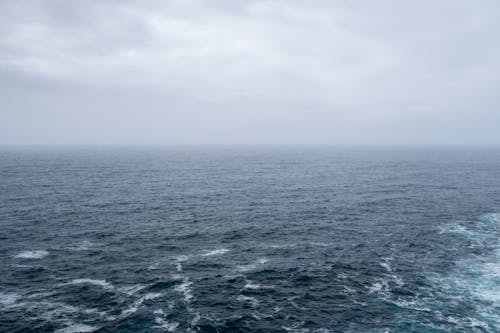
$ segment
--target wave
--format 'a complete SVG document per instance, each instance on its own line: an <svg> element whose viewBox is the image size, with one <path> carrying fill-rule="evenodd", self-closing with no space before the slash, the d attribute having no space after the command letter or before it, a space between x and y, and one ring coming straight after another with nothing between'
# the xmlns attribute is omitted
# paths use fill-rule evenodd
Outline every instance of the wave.
<svg viewBox="0 0 500 333"><path fill-rule="evenodd" d="M40 259L45 257L48 256L49 252L45 250L26 250L28 251L23 251L19 253L15 256L15 258L30 259Z"/></svg>
<svg viewBox="0 0 500 333"><path fill-rule="evenodd" d="M99 280L87 278L81 278L79 279L74 279L71 281L67 283L61 284L62 285L72 285L87 284L94 285L100 287L104 289L111 290L115 289L113 285L105 280Z"/></svg>
<svg viewBox="0 0 500 333"><path fill-rule="evenodd" d="M100 244L97 244L87 240L83 240L78 246L70 248L73 250L78 251L87 251Z"/></svg>
<svg viewBox="0 0 500 333"><path fill-rule="evenodd" d="M97 327L87 325L83 324L73 324L69 326L61 329L56 330L55 333L85 333L92 332L98 329Z"/></svg>
<svg viewBox="0 0 500 333"><path fill-rule="evenodd" d="M228 252L229 252L229 250L224 248L220 249L218 249L206 252L207 253L205 253L201 255L205 257L209 256L222 255Z"/></svg>
<svg viewBox="0 0 500 333"><path fill-rule="evenodd" d="M254 289L254 290L262 288L260 284L254 284L250 281L247 281L244 287L244 289Z"/></svg>
<svg viewBox="0 0 500 333"><path fill-rule="evenodd" d="M0 305L5 308L10 309L22 309L22 313L27 313L31 317L35 319L40 319L55 323L67 324L70 320L68 316L75 316L87 315L93 318L98 317L107 320L112 320L115 318L109 316L105 313L93 308L86 308L70 305L60 302L53 302L43 299L48 293L41 293L25 297L17 294L6 294L0 293ZM69 326L63 329L68 329L72 326Z"/></svg>
<svg viewBox="0 0 500 333"><path fill-rule="evenodd" d="M258 266L262 265L268 262L269 262L269 260L265 258L259 258L254 263L243 265L238 265L235 269L239 272L248 272L254 270L258 268Z"/></svg>
<svg viewBox="0 0 500 333"><path fill-rule="evenodd" d="M119 288L119 291L128 295L132 295L145 288L146 288L146 286L139 284L135 285L132 285Z"/></svg>
<svg viewBox="0 0 500 333"><path fill-rule="evenodd" d="M468 300L476 309L476 318L462 319L445 319L450 322L457 321L462 327L477 327L489 331L493 326L496 330L500 330L500 316L498 312L500 305L500 243L499 239L500 233L500 213L491 213L479 216L479 223L475 223L467 227L457 224L447 225L440 229L440 233L456 234L467 238L472 244L476 244L485 250L484 254L462 258L457 261L455 270L449 275L430 277L431 281L436 285L443 286L448 296Z"/></svg>
<svg viewBox="0 0 500 333"><path fill-rule="evenodd" d="M248 296L243 295L239 295L237 298L238 301L247 302L249 302L250 303L252 307L257 307L259 305L259 301L256 298Z"/></svg>
<svg viewBox="0 0 500 333"><path fill-rule="evenodd" d="M192 282L187 277L183 277L183 282L175 287L174 290L182 294L185 302L190 304L190 302L193 297L191 288Z"/></svg>
<svg viewBox="0 0 500 333"><path fill-rule="evenodd" d="M163 296L163 294L161 293L147 293L147 294L139 298L135 301L126 309L121 312L119 316L115 317L112 318L112 320L125 318L133 314L138 311L142 304L147 300L152 300Z"/></svg>
<svg viewBox="0 0 500 333"><path fill-rule="evenodd" d="M0 304L4 306L10 306L17 302L17 301L21 296L17 294L7 294L0 292Z"/></svg>
<svg viewBox="0 0 500 333"><path fill-rule="evenodd" d="M249 289L253 290L264 289L271 289L275 288L272 286L257 284L256 284L249 280L246 280L246 284L244 285L243 289Z"/></svg>
<svg viewBox="0 0 500 333"><path fill-rule="evenodd" d="M156 326L153 326L153 328L161 329L165 329L168 332L175 332L179 325L179 323L175 322L170 322L162 318L156 317L155 320Z"/></svg>

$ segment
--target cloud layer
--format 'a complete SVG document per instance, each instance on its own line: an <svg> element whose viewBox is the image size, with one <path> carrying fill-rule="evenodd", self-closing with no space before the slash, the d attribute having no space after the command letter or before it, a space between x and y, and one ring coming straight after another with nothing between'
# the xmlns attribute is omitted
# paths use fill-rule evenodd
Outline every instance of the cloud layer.
<svg viewBox="0 0 500 333"><path fill-rule="evenodd" d="M271 143L375 144L500 144L500 114L497 88L500 82L500 44L496 43L500 23L495 15L500 9L500 3L493 1L360 1L261 1L197 0L157 1L83 1L0 1L0 99L0 143L93 144Z"/></svg>

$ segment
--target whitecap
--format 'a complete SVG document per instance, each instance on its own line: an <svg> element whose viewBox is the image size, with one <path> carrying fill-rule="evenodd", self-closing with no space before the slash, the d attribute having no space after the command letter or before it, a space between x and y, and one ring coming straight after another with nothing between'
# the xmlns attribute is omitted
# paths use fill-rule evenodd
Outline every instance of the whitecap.
<svg viewBox="0 0 500 333"><path fill-rule="evenodd" d="M189 303L193 297L191 288L192 283L188 278L184 278L184 282L178 285L174 288L174 290L182 294L183 294L184 301L187 303Z"/></svg>
<svg viewBox="0 0 500 333"><path fill-rule="evenodd" d="M15 256L15 258L30 259L40 259L45 257L48 256L49 252L45 250L30 250L28 251L23 251L19 253Z"/></svg>
<svg viewBox="0 0 500 333"><path fill-rule="evenodd" d="M380 267L381 266L387 270L387 271L392 273L392 268L390 264L390 261L392 261L392 258L390 257L386 257L385 259L384 257L380 263Z"/></svg>
<svg viewBox="0 0 500 333"><path fill-rule="evenodd" d="M175 322L170 322L162 318L156 317L155 320L157 326L152 327L155 328L164 329L168 332L172 332L176 331L179 325L179 323Z"/></svg>
<svg viewBox="0 0 500 333"><path fill-rule="evenodd" d="M157 309L153 311L153 314L157 315L161 315L163 316L165 315L165 311L164 313L163 309Z"/></svg>
<svg viewBox="0 0 500 333"><path fill-rule="evenodd" d="M237 298L238 301L247 302L249 302L250 303L252 307L257 307L259 303L257 299L256 298L243 295L239 295Z"/></svg>
<svg viewBox="0 0 500 333"><path fill-rule="evenodd" d="M190 323L192 328L193 327L196 326L199 321L200 321L201 317L200 313L196 312L192 319Z"/></svg>
<svg viewBox="0 0 500 333"><path fill-rule="evenodd" d="M229 250L224 248L220 248L222 249L218 249L207 252L201 255L205 257L208 256L222 255L228 252L229 252Z"/></svg>
<svg viewBox="0 0 500 333"><path fill-rule="evenodd" d="M254 284L250 281L247 281L247 282L244 287L244 289L260 289L261 287L261 285L259 284Z"/></svg>
<svg viewBox="0 0 500 333"><path fill-rule="evenodd" d="M253 263L245 265L238 265L236 268L237 271L242 272L246 272L254 270L260 265L262 265L268 262L269 260L265 258L260 258L254 263Z"/></svg>
<svg viewBox="0 0 500 333"><path fill-rule="evenodd" d="M388 282L387 280L382 280L375 282L368 288L368 292L370 293L379 292L385 292L389 289Z"/></svg>
<svg viewBox="0 0 500 333"><path fill-rule="evenodd" d="M146 286L138 284L136 285L127 286L119 288L119 291L128 295L132 295L145 288Z"/></svg>
<svg viewBox="0 0 500 333"><path fill-rule="evenodd" d="M164 294L160 293L147 293L143 298L143 300L152 300L160 297Z"/></svg>
<svg viewBox="0 0 500 333"><path fill-rule="evenodd" d="M273 244L268 246L271 248L278 249L293 248L297 246L297 244L293 243L289 243L291 244Z"/></svg>
<svg viewBox="0 0 500 333"><path fill-rule="evenodd" d="M91 242L87 240L83 240L78 246L72 248L73 250L80 251L85 251L89 250L98 244Z"/></svg>
<svg viewBox="0 0 500 333"><path fill-rule="evenodd" d="M152 300L160 297L164 294L158 293L147 293L147 294L139 298L126 309L122 311L118 318L125 318L138 311L140 306L142 305L145 300Z"/></svg>
<svg viewBox="0 0 500 333"><path fill-rule="evenodd" d="M78 279L75 279L67 283L61 285L69 285L88 284L98 286L104 289L110 290L114 289L113 285L108 282L105 280L99 280L87 278L82 278Z"/></svg>
<svg viewBox="0 0 500 333"><path fill-rule="evenodd" d="M314 242L309 242L308 245L318 247L328 247L333 245L333 243Z"/></svg>
<svg viewBox="0 0 500 333"><path fill-rule="evenodd" d="M97 328L97 327L92 326L83 324L73 324L69 326L61 329L56 330L55 333L83 333L92 332L98 329Z"/></svg>
<svg viewBox="0 0 500 333"><path fill-rule="evenodd" d="M183 270L182 262L185 262L192 258L188 255L179 255L181 256L174 257L174 259L176 262L176 269L179 273L180 272Z"/></svg>
<svg viewBox="0 0 500 333"><path fill-rule="evenodd" d="M4 306L10 306L17 302L17 301L21 296L17 294L13 294L11 293L7 294L0 292L0 304Z"/></svg>
<svg viewBox="0 0 500 333"><path fill-rule="evenodd" d="M159 263L154 263L150 265L146 268L149 270L154 270L158 269L159 265Z"/></svg>
<svg viewBox="0 0 500 333"><path fill-rule="evenodd" d="M496 223L500 223L500 213L490 213L482 216L482 219L487 221L488 222Z"/></svg>
<svg viewBox="0 0 500 333"><path fill-rule="evenodd" d="M174 257L174 261L175 260L179 262L183 262L187 261L192 258L191 257L190 255L181 255Z"/></svg>
<svg viewBox="0 0 500 333"><path fill-rule="evenodd" d="M275 288L272 286L264 285L253 283L252 281L248 280L246 280L246 284L244 285L243 289L250 289L254 290L261 289L270 289Z"/></svg>

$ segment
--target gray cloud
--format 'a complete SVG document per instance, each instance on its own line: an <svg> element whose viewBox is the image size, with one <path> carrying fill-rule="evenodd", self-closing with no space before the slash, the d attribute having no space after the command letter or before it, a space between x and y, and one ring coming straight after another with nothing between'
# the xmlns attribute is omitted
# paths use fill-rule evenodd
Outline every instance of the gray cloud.
<svg viewBox="0 0 500 333"><path fill-rule="evenodd" d="M420 144L500 144L500 115L497 89L500 79L500 47L496 40L500 25L495 15L500 9L496 1L302 1L179 1L6 1L0 2L0 99L0 143L77 143L138 143L225 143Z"/></svg>

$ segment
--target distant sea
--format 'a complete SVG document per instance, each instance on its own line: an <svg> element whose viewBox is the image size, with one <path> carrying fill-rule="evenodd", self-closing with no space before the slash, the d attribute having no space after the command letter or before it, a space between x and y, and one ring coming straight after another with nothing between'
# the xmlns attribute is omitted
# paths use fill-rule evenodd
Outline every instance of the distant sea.
<svg viewBox="0 0 500 333"><path fill-rule="evenodd" d="M391 147L100 147L51 148L45 147L2 147L0 151L0 332L62 332L307 332L316 333L339 332L500 332L500 148Z"/></svg>

